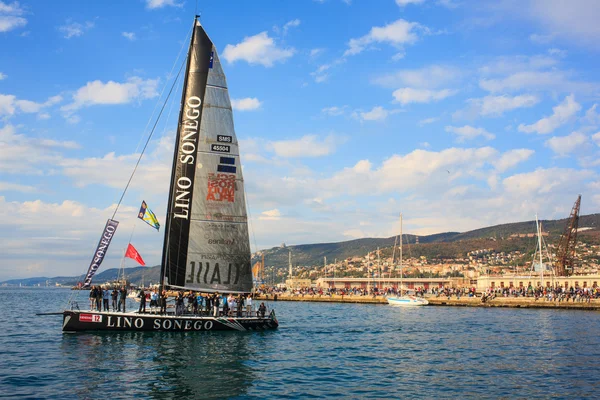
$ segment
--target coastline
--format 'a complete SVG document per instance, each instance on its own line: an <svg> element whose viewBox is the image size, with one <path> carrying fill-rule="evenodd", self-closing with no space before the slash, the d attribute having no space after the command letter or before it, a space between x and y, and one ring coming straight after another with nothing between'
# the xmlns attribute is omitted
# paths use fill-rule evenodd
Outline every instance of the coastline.
<svg viewBox="0 0 600 400"><path fill-rule="evenodd" d="M453 295L449 300L447 296L433 297L426 297L431 306L481 307L518 308L572 309L587 310L600 310L600 299L592 299L589 303L584 301L580 302L566 301L549 301L542 299L536 299L532 297L497 297L482 304L480 296L476 298L472 297L464 296L457 298ZM277 301L315 302L338 303L387 304L386 298L382 296L372 297L374 296L332 295L285 295L277 295ZM257 296L255 299L259 301L267 300L270 301L275 301L273 294Z"/></svg>

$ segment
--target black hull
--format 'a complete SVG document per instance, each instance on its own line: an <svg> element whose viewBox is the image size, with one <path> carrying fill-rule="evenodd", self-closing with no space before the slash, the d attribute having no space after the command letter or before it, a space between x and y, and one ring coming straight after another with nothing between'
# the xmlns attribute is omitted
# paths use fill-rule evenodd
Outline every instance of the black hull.
<svg viewBox="0 0 600 400"><path fill-rule="evenodd" d="M266 317L218 317L183 315L179 316L142 313L129 313L86 311L63 311L63 332L92 331L180 331L184 332L193 331L222 331L226 330L249 331L259 331L278 328L278 322L273 311Z"/></svg>

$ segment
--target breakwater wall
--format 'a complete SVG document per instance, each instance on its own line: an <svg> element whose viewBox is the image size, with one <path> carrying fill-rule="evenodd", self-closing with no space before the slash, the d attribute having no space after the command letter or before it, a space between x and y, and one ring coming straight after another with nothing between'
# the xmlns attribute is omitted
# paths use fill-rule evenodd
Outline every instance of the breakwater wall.
<svg viewBox="0 0 600 400"><path fill-rule="evenodd" d="M465 297L457 298L453 296L449 299L443 295L439 297L426 297L431 306L483 307L531 308L569 309L592 310L600 310L600 299L593 299L589 302L557 301L550 301L526 297L498 297L482 303L481 298ZM309 295L277 295L277 301L318 302L341 303L387 304L387 300L382 296L373 297L373 296ZM274 301L274 295L263 295L258 297L258 300L265 300Z"/></svg>

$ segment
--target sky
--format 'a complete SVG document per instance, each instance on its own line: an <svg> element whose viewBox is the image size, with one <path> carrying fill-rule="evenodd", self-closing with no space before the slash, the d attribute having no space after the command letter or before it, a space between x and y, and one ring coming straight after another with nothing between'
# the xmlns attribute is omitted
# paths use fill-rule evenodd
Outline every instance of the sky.
<svg viewBox="0 0 600 400"><path fill-rule="evenodd" d="M578 194L582 194L581 214L600 213L600 79L597 74L600 57L600 3L594 0L510 0L488 1L452 0L395 0L197 1L190 0L0 1L0 280L36 276L69 276L85 274L107 218L111 218L161 105L167 104L116 218L120 224L101 270L118 267L129 239L149 265L159 264L164 236L135 217L143 199L163 223L182 83L178 81L168 102L164 101L185 55L195 13L217 48L227 77L246 188L252 251L278 246L341 241L365 237L390 237L400 232L399 213L403 214L403 232L422 235L450 231L465 231L508 222L567 218ZM125 266L137 265L127 258Z"/></svg>

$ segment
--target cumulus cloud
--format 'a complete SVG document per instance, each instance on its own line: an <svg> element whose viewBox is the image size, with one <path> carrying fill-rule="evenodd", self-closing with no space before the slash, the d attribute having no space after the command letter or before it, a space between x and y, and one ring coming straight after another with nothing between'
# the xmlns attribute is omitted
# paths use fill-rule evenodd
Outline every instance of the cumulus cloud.
<svg viewBox="0 0 600 400"><path fill-rule="evenodd" d="M541 119L535 123L530 125L520 124L518 128L519 132L530 133L547 134L552 132L559 127L567 122L581 110L581 105L576 102L573 95L568 95L562 103L554 107L553 108L553 115Z"/></svg>
<svg viewBox="0 0 600 400"><path fill-rule="evenodd" d="M343 115L348 107L348 106L345 105L341 107L336 106L328 107L324 108L321 110L324 114L332 116L339 116Z"/></svg>
<svg viewBox="0 0 600 400"><path fill-rule="evenodd" d="M396 4L401 7L405 7L406 5L413 4L420 4L424 3L425 0L396 0Z"/></svg>
<svg viewBox="0 0 600 400"><path fill-rule="evenodd" d="M0 73L0 80L3 80L7 78L7 75L1 72Z"/></svg>
<svg viewBox="0 0 600 400"><path fill-rule="evenodd" d="M395 88L403 86L433 89L448 85L459 81L462 76L462 72L455 67L443 65L433 65L418 69L404 69L377 77L372 82L383 87Z"/></svg>
<svg viewBox="0 0 600 400"><path fill-rule="evenodd" d="M0 94L0 116L10 116L14 115L18 112L27 113L38 113L47 108L62 102L62 97L58 95L50 97L44 103L40 103L29 100L18 99L13 95L6 95Z"/></svg>
<svg viewBox="0 0 600 400"><path fill-rule="evenodd" d="M0 0L0 32L7 32L18 28L26 25L27 21L22 15L24 14L24 10L20 6L18 2L8 3Z"/></svg>
<svg viewBox="0 0 600 400"><path fill-rule="evenodd" d="M278 220L281 218L281 214L279 210L277 209L274 209L270 210L264 211L260 214L259 219L262 220Z"/></svg>
<svg viewBox="0 0 600 400"><path fill-rule="evenodd" d="M269 147L278 156L288 158L311 157L319 157L331 154L335 151L336 146L342 142L342 139L332 135L322 138L316 135L306 135L301 138L296 140L286 140L270 142Z"/></svg>
<svg viewBox="0 0 600 400"><path fill-rule="evenodd" d="M122 36L131 41L135 41L136 40L136 36L134 32L122 32Z"/></svg>
<svg viewBox="0 0 600 400"><path fill-rule="evenodd" d="M260 108L263 103L256 98L244 98L240 99L231 99L231 105L234 110L242 111L246 111L255 110Z"/></svg>
<svg viewBox="0 0 600 400"><path fill-rule="evenodd" d="M457 93L457 91L448 89L439 90L419 89L406 87L408 88L402 88L395 90L392 94L395 99L395 102L401 103L403 105L411 103L428 103L444 99Z"/></svg>
<svg viewBox="0 0 600 400"><path fill-rule="evenodd" d="M281 48L276 45L274 39L269 37L266 31L253 36L245 37L241 43L234 45L228 44L225 48L222 55L229 63L233 63L239 60L243 60L251 64L258 64L267 67L271 67L277 62L283 62L294 55L296 49L290 48Z"/></svg>
<svg viewBox="0 0 600 400"><path fill-rule="evenodd" d="M600 132L598 132L592 135L592 139L596 144L596 145L600 146Z"/></svg>
<svg viewBox="0 0 600 400"><path fill-rule="evenodd" d="M530 158L534 153L534 151L529 149L514 149L506 152L498 159L493 163L496 168L498 172L503 172L509 169Z"/></svg>
<svg viewBox="0 0 600 400"><path fill-rule="evenodd" d="M184 5L179 3L178 3L174 0L146 0L146 7L149 9L156 9L166 7L166 6L181 7Z"/></svg>
<svg viewBox="0 0 600 400"><path fill-rule="evenodd" d="M380 106L375 106L371 111L365 112L355 112L355 116L362 121L381 121L385 120L390 113L389 111Z"/></svg>
<svg viewBox="0 0 600 400"><path fill-rule="evenodd" d="M388 43L395 46L415 43L418 39L417 30L421 28L420 24L400 19L381 27L373 27L368 34L359 38L350 40L348 44L349 48L345 51L344 56L350 56L359 54L363 51L370 45L374 43Z"/></svg>
<svg viewBox="0 0 600 400"><path fill-rule="evenodd" d="M588 138L586 135L579 132L572 132L570 135L558 137L553 137L549 139L545 142L545 145L558 155L563 156L567 155L584 146L588 143Z"/></svg>
<svg viewBox="0 0 600 400"><path fill-rule="evenodd" d="M62 37L69 39L73 37L78 37L83 35L87 31L94 27L94 22L88 21L82 24L81 23L73 22L67 20L65 25L58 27L58 30L62 32L64 36Z"/></svg>
<svg viewBox="0 0 600 400"><path fill-rule="evenodd" d="M478 99L469 99L468 102L470 104L471 110L481 116L501 116L505 112L520 108L527 108L536 105L540 100L536 95L530 95L508 96L510 95L494 96L489 95Z"/></svg>
<svg viewBox="0 0 600 400"><path fill-rule="evenodd" d="M467 140L475 139L476 137L481 136L488 140L491 140L495 138L495 135L489 132L482 128L477 128L467 125L461 127L445 126L446 133L447 132L453 133L457 135L457 140L460 142Z"/></svg>
<svg viewBox="0 0 600 400"><path fill-rule="evenodd" d="M62 111L70 112L85 107L94 105L123 104L138 100L153 98L157 96L158 79L153 80L149 79L145 80L139 77L131 77L126 82L122 83L111 81L104 83L99 80L89 82L84 86L78 89L73 96L73 102L61 108Z"/></svg>

